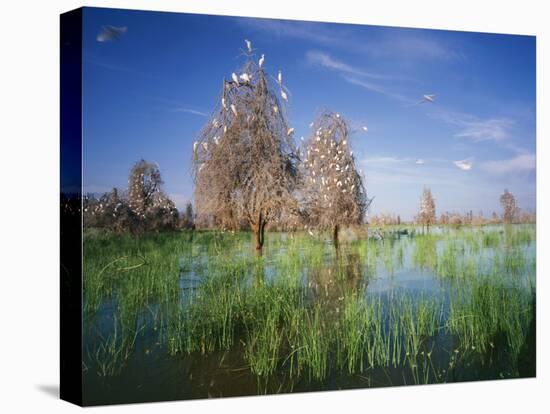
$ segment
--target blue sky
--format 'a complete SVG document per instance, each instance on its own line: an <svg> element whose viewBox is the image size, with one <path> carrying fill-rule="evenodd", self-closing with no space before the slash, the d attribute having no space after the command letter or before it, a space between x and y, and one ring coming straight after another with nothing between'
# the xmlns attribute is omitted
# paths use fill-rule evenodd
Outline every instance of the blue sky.
<svg viewBox="0 0 550 414"><path fill-rule="evenodd" d="M309 124L321 108L329 108L344 115L354 130L351 141L359 168L363 171L369 196L375 196L371 213L389 212L410 219L417 212L422 186L429 185L436 200L438 214L444 211L500 211L498 199L505 187L514 192L522 209L535 210L536 80L535 37L490 34L213 16L87 8L84 13L83 74L84 192L104 192L115 186L126 188L128 172L134 162L142 157L160 164L166 190L181 209L193 192L190 170L192 143L218 101L223 78L228 78L243 62L244 39L250 39L257 54L265 54L265 69L273 74L282 69L285 85L291 93L287 109L288 117L297 137L310 135ZM97 41L104 25L127 28L115 41ZM435 94L435 102L418 104L424 94Z"/></svg>

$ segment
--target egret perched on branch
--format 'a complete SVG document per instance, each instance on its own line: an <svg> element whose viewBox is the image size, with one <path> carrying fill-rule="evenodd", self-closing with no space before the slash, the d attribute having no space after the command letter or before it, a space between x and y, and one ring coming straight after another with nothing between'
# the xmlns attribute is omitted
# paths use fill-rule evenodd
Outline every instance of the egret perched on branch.
<svg viewBox="0 0 550 414"><path fill-rule="evenodd" d="M252 45L251 41L250 41L246 39L245 40L246 46L249 53L253 52L252 51Z"/></svg>
<svg viewBox="0 0 550 414"><path fill-rule="evenodd" d="M236 117L238 115L236 107L234 104L230 104L232 105L230 106L232 111Z"/></svg>
<svg viewBox="0 0 550 414"><path fill-rule="evenodd" d="M198 144L198 143L196 140L193 144L193 151L196 152Z"/></svg>
<svg viewBox="0 0 550 414"><path fill-rule="evenodd" d="M282 90L281 91L281 96L284 100L288 102L288 97L286 93Z"/></svg>
<svg viewBox="0 0 550 414"><path fill-rule="evenodd" d="M281 70L279 70L278 75L278 82L281 86L282 84L282 74Z"/></svg>
<svg viewBox="0 0 550 414"><path fill-rule="evenodd" d="M292 127L288 129L287 134L289 137L294 131L294 127L293 129Z"/></svg>
<svg viewBox="0 0 550 414"><path fill-rule="evenodd" d="M278 113L278 108L275 104L275 106L273 106L273 111L276 113Z"/></svg>
<svg viewBox="0 0 550 414"><path fill-rule="evenodd" d="M237 73L232 73L232 76L231 74L233 82L235 82L237 84L239 83L238 78L236 74Z"/></svg>
<svg viewBox="0 0 550 414"><path fill-rule="evenodd" d="M260 68L262 67L265 59L265 55L263 53L260 58L258 63Z"/></svg>
<svg viewBox="0 0 550 414"><path fill-rule="evenodd" d="M222 107L226 110L227 110L227 106L225 100L225 99L223 96L221 100L222 104Z"/></svg>
<svg viewBox="0 0 550 414"><path fill-rule="evenodd" d="M246 73L244 73L240 75L240 80L241 78L244 82L249 83L250 81L250 76Z"/></svg>

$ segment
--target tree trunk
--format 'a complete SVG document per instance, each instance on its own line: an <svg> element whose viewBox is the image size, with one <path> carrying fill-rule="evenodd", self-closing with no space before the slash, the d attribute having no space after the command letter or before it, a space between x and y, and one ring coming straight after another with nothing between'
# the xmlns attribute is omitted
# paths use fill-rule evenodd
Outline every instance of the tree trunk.
<svg viewBox="0 0 550 414"><path fill-rule="evenodd" d="M335 248L338 248L339 246L339 228L338 224L336 224L333 229L333 241Z"/></svg>
<svg viewBox="0 0 550 414"><path fill-rule="evenodd" d="M255 239L255 247L258 254L261 254L264 242L264 238L266 221L263 218L261 213L260 213L258 221L253 227L254 231Z"/></svg>

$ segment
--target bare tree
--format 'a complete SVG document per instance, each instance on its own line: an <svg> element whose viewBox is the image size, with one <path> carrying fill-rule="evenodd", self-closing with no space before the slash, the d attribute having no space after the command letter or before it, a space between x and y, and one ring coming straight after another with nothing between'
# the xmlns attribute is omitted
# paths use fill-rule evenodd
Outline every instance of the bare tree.
<svg viewBox="0 0 550 414"><path fill-rule="evenodd" d="M423 191L418 219L419 223L426 227L429 231L429 226L436 223L436 213L435 202L432 195L431 191L426 185L423 189Z"/></svg>
<svg viewBox="0 0 550 414"><path fill-rule="evenodd" d="M506 189L505 189L503 194L500 197L500 202L503 209L503 221L508 224L513 223L517 215L518 209L514 195Z"/></svg>
<svg viewBox="0 0 550 414"><path fill-rule="evenodd" d="M127 192L122 192L116 188L102 195L97 199L93 194L83 197L84 227L100 227L109 229L116 232L130 232L136 236L146 231L172 230L176 228L179 214L174 204L161 189L162 183L160 172L156 164L149 163L142 159L135 164L129 173L129 188Z"/></svg>
<svg viewBox="0 0 550 414"><path fill-rule="evenodd" d="M128 200L130 229L135 235L140 234L145 231L171 230L177 227L178 213L173 201L162 191L162 179L158 165L141 159L132 168L130 172L129 179Z"/></svg>
<svg viewBox="0 0 550 414"><path fill-rule="evenodd" d="M226 228L239 228L244 224L254 231L256 249L261 252L264 242L264 233L267 222L277 222L285 209L296 209L296 204L292 194L297 182L297 156L292 135L294 130L288 128L285 111L278 97L289 98L282 83L270 78L262 66L257 65L252 59L253 55L249 52L246 62L237 76L234 72L230 81L224 79L219 103L193 145L193 167L195 186L195 202L198 221L207 221L205 217L212 217L216 225Z"/></svg>
<svg viewBox="0 0 550 414"><path fill-rule="evenodd" d="M363 222L366 211L370 203L365 190L362 178L356 168L355 161L349 140L349 128L343 117L325 109L312 125L313 133L304 144L303 155L303 202L308 224L318 228L331 230L334 244L337 245L340 226L359 224Z"/></svg>

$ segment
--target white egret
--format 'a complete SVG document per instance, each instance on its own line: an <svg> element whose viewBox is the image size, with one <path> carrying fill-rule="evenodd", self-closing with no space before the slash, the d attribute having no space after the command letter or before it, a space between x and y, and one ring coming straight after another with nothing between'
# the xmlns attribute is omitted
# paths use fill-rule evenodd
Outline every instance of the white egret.
<svg viewBox="0 0 550 414"><path fill-rule="evenodd" d="M454 165L464 171L468 171L472 169L473 164L471 161L467 160L460 160L458 161L453 161Z"/></svg>
<svg viewBox="0 0 550 414"><path fill-rule="evenodd" d="M265 56L263 53L260 58L258 63L260 68L262 67L265 60Z"/></svg>
<svg viewBox="0 0 550 414"><path fill-rule="evenodd" d="M434 94L426 94L422 96L422 100L417 103L417 104L430 103L434 103L436 95Z"/></svg>
<svg viewBox="0 0 550 414"><path fill-rule="evenodd" d="M251 53L252 51L252 45L251 41L250 41L246 39L245 38L245 42L247 47L248 52Z"/></svg>
<svg viewBox="0 0 550 414"><path fill-rule="evenodd" d="M288 97L286 93L282 90L281 91L281 96L284 100L288 102Z"/></svg>
<svg viewBox="0 0 550 414"><path fill-rule="evenodd" d="M232 105L230 106L232 111L236 117L238 115L236 107L234 104L230 104Z"/></svg>
<svg viewBox="0 0 550 414"><path fill-rule="evenodd" d="M193 152L196 152L198 144L198 143L196 140L193 144Z"/></svg>
<svg viewBox="0 0 550 414"><path fill-rule="evenodd" d="M250 81L250 76L246 73L244 73L240 75L240 80L241 78L244 82L249 83Z"/></svg>
<svg viewBox="0 0 550 414"><path fill-rule="evenodd" d="M290 136L294 131L294 127L293 129L292 127L287 130L287 135Z"/></svg>
<svg viewBox="0 0 550 414"><path fill-rule="evenodd" d="M232 73L232 76L231 74L233 82L237 84L239 83L238 78L236 74L237 73Z"/></svg>
<svg viewBox="0 0 550 414"><path fill-rule="evenodd" d="M282 74L281 70L279 70L278 75L278 82L281 86L282 84Z"/></svg>
<svg viewBox="0 0 550 414"><path fill-rule="evenodd" d="M278 113L278 108L275 104L275 106L273 106L273 111L276 113Z"/></svg>
<svg viewBox="0 0 550 414"><path fill-rule="evenodd" d="M208 142L207 144L206 142L202 144L203 147L206 152L208 149Z"/></svg>
<svg viewBox="0 0 550 414"><path fill-rule="evenodd" d="M222 107L226 110L227 110L227 106L225 100L225 99L223 96L221 100L222 104Z"/></svg>

